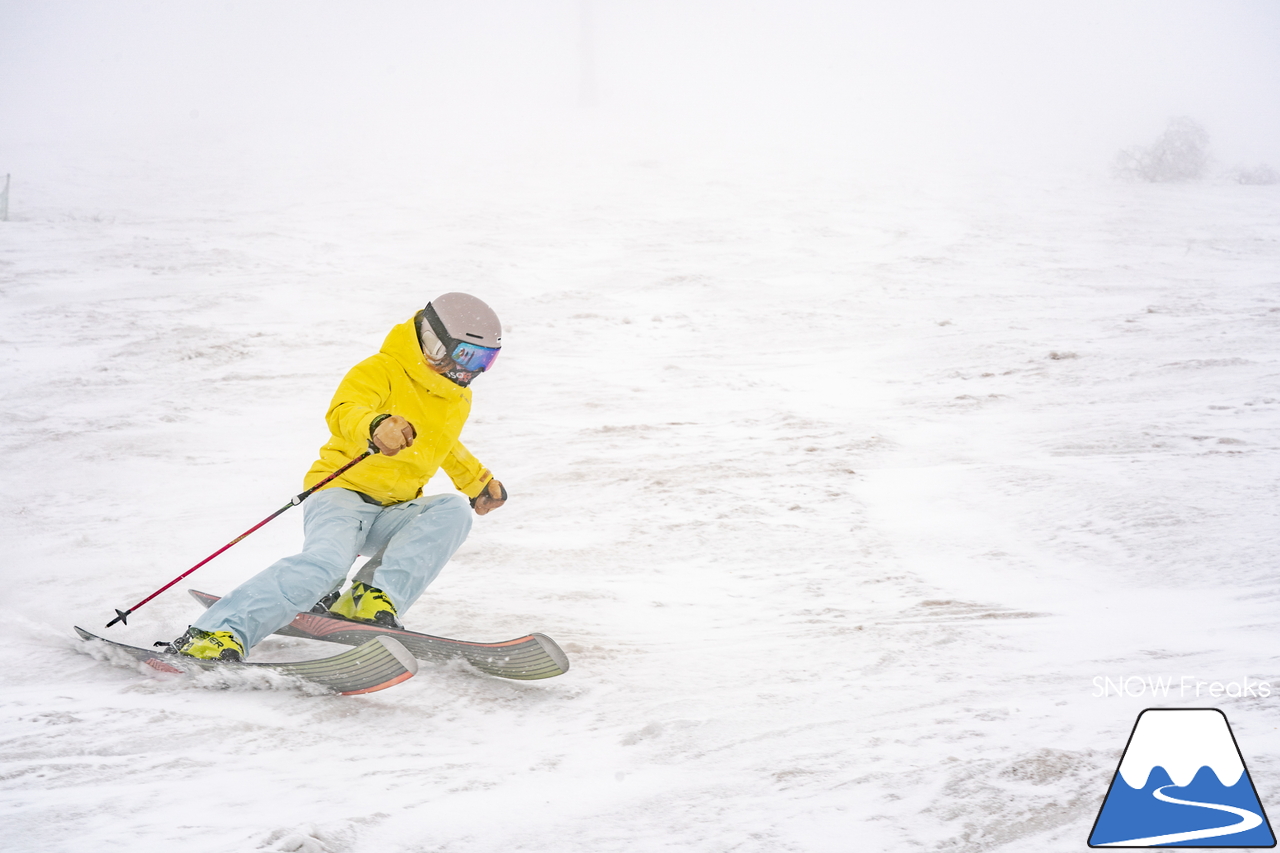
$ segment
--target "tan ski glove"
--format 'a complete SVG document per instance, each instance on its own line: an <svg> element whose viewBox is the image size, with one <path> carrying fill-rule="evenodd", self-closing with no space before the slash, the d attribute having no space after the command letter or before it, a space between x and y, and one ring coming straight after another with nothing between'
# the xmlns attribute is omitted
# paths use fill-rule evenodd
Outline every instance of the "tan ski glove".
<svg viewBox="0 0 1280 853"><path fill-rule="evenodd" d="M469 502L477 514L482 516L502 506L508 498L508 494L505 488L497 479L491 479L485 486L483 491Z"/></svg>
<svg viewBox="0 0 1280 853"><path fill-rule="evenodd" d="M417 432L411 423L399 416L391 415L382 417L375 424L372 430L372 441L382 454L389 457L412 445Z"/></svg>

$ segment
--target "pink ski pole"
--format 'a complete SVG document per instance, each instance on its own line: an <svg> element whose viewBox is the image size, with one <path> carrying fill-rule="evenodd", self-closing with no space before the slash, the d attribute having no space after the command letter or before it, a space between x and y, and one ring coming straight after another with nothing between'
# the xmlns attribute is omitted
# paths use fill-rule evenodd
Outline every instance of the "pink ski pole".
<svg viewBox="0 0 1280 853"><path fill-rule="evenodd" d="M371 449L366 451L310 488L295 496L285 505L192 567L126 610L115 609L117 616L105 625L111 628L117 621L127 625L127 616L180 581L290 508L299 504L315 492L368 457L377 452L370 444Z"/></svg>

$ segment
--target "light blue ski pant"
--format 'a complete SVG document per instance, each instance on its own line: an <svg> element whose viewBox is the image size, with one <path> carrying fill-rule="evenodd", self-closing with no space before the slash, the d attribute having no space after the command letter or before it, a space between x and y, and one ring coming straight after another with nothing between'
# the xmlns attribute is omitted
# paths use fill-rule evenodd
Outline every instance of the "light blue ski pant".
<svg viewBox="0 0 1280 853"><path fill-rule="evenodd" d="M367 502L354 491L331 487L314 494L304 504L304 545L302 553L281 559L241 585L208 609L192 626L205 631L232 631L248 648L290 622L298 612L308 610L325 595L340 588L358 555L375 555L355 578L383 591L402 615L420 596L468 536L473 516L468 501L459 494L426 496L384 508Z"/></svg>

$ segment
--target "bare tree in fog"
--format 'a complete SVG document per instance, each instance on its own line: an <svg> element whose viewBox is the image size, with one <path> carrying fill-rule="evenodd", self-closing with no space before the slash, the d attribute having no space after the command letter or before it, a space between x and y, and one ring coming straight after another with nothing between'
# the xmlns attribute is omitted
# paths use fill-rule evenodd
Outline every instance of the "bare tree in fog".
<svg viewBox="0 0 1280 853"><path fill-rule="evenodd" d="M1163 135L1150 146L1125 149L1119 153L1114 168L1117 176L1149 182L1179 182L1199 179L1204 176L1209 162L1208 149L1209 135L1205 128L1193 119L1184 116L1170 119Z"/></svg>

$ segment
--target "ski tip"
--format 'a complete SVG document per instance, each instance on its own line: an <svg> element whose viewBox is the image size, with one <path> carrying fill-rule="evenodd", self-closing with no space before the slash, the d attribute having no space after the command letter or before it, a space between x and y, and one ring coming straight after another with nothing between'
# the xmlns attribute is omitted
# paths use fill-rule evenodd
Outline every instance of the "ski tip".
<svg viewBox="0 0 1280 853"><path fill-rule="evenodd" d="M379 647L392 656L400 666L392 668L398 670L383 682L364 687L350 690L339 690L340 695L360 695L380 691L396 685L415 676L418 670L418 661L397 641L387 637L376 637L353 650L358 653L363 650L373 651Z"/></svg>
<svg viewBox="0 0 1280 853"><path fill-rule="evenodd" d="M534 638L549 658L551 658L561 670L560 675L570 670L570 663L568 658L564 651L559 647L557 643L548 636L540 633L534 633L529 636Z"/></svg>
<svg viewBox="0 0 1280 853"><path fill-rule="evenodd" d="M86 640L97 639L95 635L78 626L72 626L81 639Z"/></svg>
<svg viewBox="0 0 1280 853"><path fill-rule="evenodd" d="M379 636L373 642L381 643L407 671L409 676L416 675L419 667L419 662L400 642L391 637Z"/></svg>
<svg viewBox="0 0 1280 853"><path fill-rule="evenodd" d="M219 596L193 589L187 589L189 595L196 601L203 606L207 608L219 600Z"/></svg>

